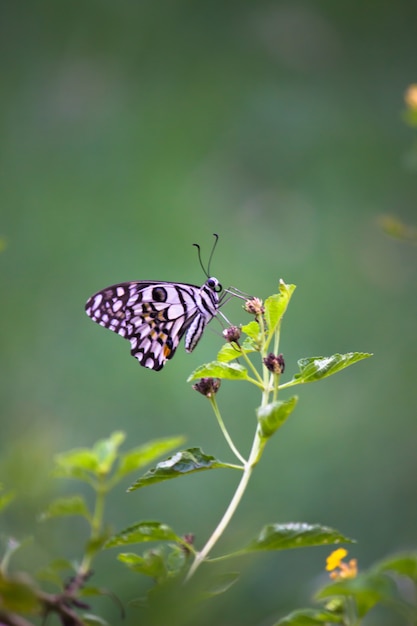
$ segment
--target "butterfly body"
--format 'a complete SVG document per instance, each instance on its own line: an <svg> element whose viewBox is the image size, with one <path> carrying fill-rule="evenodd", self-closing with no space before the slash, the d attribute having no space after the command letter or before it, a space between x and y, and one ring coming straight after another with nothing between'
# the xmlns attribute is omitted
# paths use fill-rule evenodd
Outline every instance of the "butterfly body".
<svg viewBox="0 0 417 626"><path fill-rule="evenodd" d="M142 366L158 371L163 368L167 360L173 357L181 338L185 335L185 348L188 353L194 350L207 325L217 314L220 304L219 292L223 290L217 278L210 277L201 287L189 284L151 281L143 281L122 283L111 286L98 292L87 301L85 309L87 314L92 320L129 340L131 344L131 353Z"/></svg>

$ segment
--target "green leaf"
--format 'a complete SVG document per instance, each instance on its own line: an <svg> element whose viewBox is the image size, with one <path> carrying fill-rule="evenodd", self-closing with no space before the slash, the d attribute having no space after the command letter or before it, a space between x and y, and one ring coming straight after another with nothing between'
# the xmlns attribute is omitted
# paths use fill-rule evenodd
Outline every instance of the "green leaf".
<svg viewBox="0 0 417 626"><path fill-rule="evenodd" d="M373 572L393 572L399 575L407 576L417 584L417 552L405 552L385 559L375 565L372 569Z"/></svg>
<svg viewBox="0 0 417 626"><path fill-rule="evenodd" d="M293 612L275 623L274 626L316 626L321 624L336 623L343 623L344 616L333 613L329 611L309 609L301 609Z"/></svg>
<svg viewBox="0 0 417 626"><path fill-rule="evenodd" d="M181 538L167 525L156 521L144 521L133 525L114 535L105 543L105 548L108 548L152 541L169 541L182 542Z"/></svg>
<svg viewBox="0 0 417 626"><path fill-rule="evenodd" d="M91 517L85 501L83 497L79 495L65 497L59 498L51 502L48 507L40 516L40 521L45 521L51 518L62 516L80 515L91 521Z"/></svg>
<svg viewBox="0 0 417 626"><path fill-rule="evenodd" d="M95 535L90 538L87 542L86 547L86 552L91 555L98 553L103 548L110 536L110 531L109 527L105 527L100 534Z"/></svg>
<svg viewBox="0 0 417 626"><path fill-rule="evenodd" d="M118 455L118 449L126 437L123 432L117 431L108 438L96 442L92 449L86 448L81 448L75 449L59 454L55 456L55 467L54 475L60 477L69 477L78 479L92 484L91 475L96 477L105 475L110 472L112 466Z"/></svg>
<svg viewBox="0 0 417 626"><path fill-rule="evenodd" d="M342 542L352 543L353 541L332 528L315 524L313 525L305 523L288 523L286 524L270 524L265 526L256 538L251 541L246 548L238 553L244 553L262 550L280 550L304 547L317 546L331 544L336 544Z"/></svg>
<svg viewBox="0 0 417 626"><path fill-rule="evenodd" d="M96 474L98 469L98 464L96 456L92 450L85 448L81 448L58 454L54 456L55 466L54 475L58 477L76 478L88 482L92 481L89 473Z"/></svg>
<svg viewBox="0 0 417 626"><path fill-rule="evenodd" d="M10 490L10 491L5 492L0 494L0 511L5 509L15 498L16 496L15 492L14 492Z"/></svg>
<svg viewBox="0 0 417 626"><path fill-rule="evenodd" d="M285 401L276 401L260 407L257 410L257 418L260 425L261 433L262 437L267 438L273 435L276 431L279 428L283 425L296 406L298 399L297 395Z"/></svg>
<svg viewBox="0 0 417 626"><path fill-rule="evenodd" d="M362 617L379 602L392 604L393 601L398 601L398 593L393 581L383 574L373 573L361 573L355 578L338 581L328 585L320 590L315 596L317 600L324 600L336 597L352 597L356 604L358 616Z"/></svg>
<svg viewBox="0 0 417 626"><path fill-rule="evenodd" d="M242 349L237 348L236 344L232 343L228 343L224 344L220 350L217 355L217 361L225 363L229 362L242 356L242 351L247 353L251 353L258 350L257 346L253 340L249 338L246 338L241 345ZM255 321L254 324L258 325Z"/></svg>
<svg viewBox="0 0 417 626"><path fill-rule="evenodd" d="M236 346L236 344L230 343L225 343L221 348L217 355L217 361L224 363L228 362L240 357L242 353Z"/></svg>
<svg viewBox="0 0 417 626"><path fill-rule="evenodd" d="M2 608L7 611L20 613L39 613L41 607L37 595L37 589L33 581L25 574L16 574L11 577L5 577L3 572L0 571L0 595Z"/></svg>
<svg viewBox="0 0 417 626"><path fill-rule="evenodd" d="M266 299L264 304L265 308L265 319L267 324L269 335L274 332L286 310L292 295L295 289L295 285L288 285L283 282L285 281L280 280L279 289L279 293L271 296Z"/></svg>
<svg viewBox="0 0 417 626"><path fill-rule="evenodd" d="M120 456L119 467L116 473L116 477L120 478L149 464L159 457L184 443L185 438L181 436L176 437L164 438L151 441Z"/></svg>
<svg viewBox="0 0 417 626"><path fill-rule="evenodd" d="M237 363L232 363L228 364L220 361L213 361L213 362L203 365L198 368L191 374L187 380L189 382L203 378L209 377L210 378L216 378L234 380L244 380L248 378L247 370L241 365Z"/></svg>
<svg viewBox="0 0 417 626"><path fill-rule="evenodd" d="M260 340L260 330L259 323L253 320L247 324L242 326L241 330L245 334L256 344L259 344Z"/></svg>
<svg viewBox="0 0 417 626"><path fill-rule="evenodd" d="M207 588L203 596L212 597L223 594L231 588L235 584L238 579L240 575L238 572L231 572L227 573L224 573L217 576L209 582L208 590Z"/></svg>
<svg viewBox="0 0 417 626"><path fill-rule="evenodd" d="M60 589L63 590L62 573L69 571L74 571L74 564L68 560L64 559L55 559L46 566L38 570L36 574L36 578L42 581L51 583L55 585Z"/></svg>
<svg viewBox="0 0 417 626"><path fill-rule="evenodd" d="M118 449L124 441L126 436L124 432L120 431L113 432L109 438L100 440L94 445L93 450L97 461L99 475L105 475L109 473L118 455Z"/></svg>
<svg viewBox="0 0 417 626"><path fill-rule="evenodd" d="M383 231L388 235L396 239L404 241L412 241L417 242L417 229L404 223L396 215L381 215L378 222ZM417 122L417 108L414 113Z"/></svg>
<svg viewBox="0 0 417 626"><path fill-rule="evenodd" d="M186 450L178 452L174 455L159 463L153 468L147 472L132 485L127 491L130 492L142 487L158 482L195 472L220 468L230 467L230 465L221 462L214 457L206 454L199 448L191 448Z"/></svg>
<svg viewBox="0 0 417 626"><path fill-rule="evenodd" d="M133 553L122 553L118 555L117 559L125 564L133 571L138 572L150 577L159 582L167 579L167 572L163 555L163 552L157 548L147 552L142 557Z"/></svg>
<svg viewBox="0 0 417 626"><path fill-rule="evenodd" d="M184 547L184 541L182 541L181 545L177 544L169 544L169 551L165 559L166 567L170 574L174 576L178 575L183 569L185 564L189 557L189 553Z"/></svg>
<svg viewBox="0 0 417 626"><path fill-rule="evenodd" d="M300 372L296 374L291 382L304 383L314 382L326 377L332 375L353 364L373 355L369 353L364 353L352 352L354 353L337 354L327 357L313 357L303 358L298 361Z"/></svg>

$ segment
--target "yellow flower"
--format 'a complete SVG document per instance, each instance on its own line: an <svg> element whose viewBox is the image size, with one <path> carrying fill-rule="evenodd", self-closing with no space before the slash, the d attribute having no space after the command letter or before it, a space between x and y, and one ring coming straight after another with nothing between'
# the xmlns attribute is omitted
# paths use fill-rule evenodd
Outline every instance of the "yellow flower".
<svg viewBox="0 0 417 626"><path fill-rule="evenodd" d="M331 571L339 567L342 560L348 554L347 550L343 548L339 548L331 553L326 560L326 570Z"/></svg>
<svg viewBox="0 0 417 626"><path fill-rule="evenodd" d="M340 548L330 554L326 561L326 570L330 572L330 578L333 580L339 580L356 577L357 573L357 563L356 559L351 559L347 564L343 560L348 554L347 550Z"/></svg>
<svg viewBox="0 0 417 626"><path fill-rule="evenodd" d="M411 109L417 110L417 84L411 84L407 89L404 96L407 106Z"/></svg>

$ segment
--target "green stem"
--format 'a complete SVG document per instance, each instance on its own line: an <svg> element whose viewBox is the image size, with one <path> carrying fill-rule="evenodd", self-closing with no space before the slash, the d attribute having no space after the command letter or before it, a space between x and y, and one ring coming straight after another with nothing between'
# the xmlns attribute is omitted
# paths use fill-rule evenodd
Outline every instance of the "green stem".
<svg viewBox="0 0 417 626"><path fill-rule="evenodd" d="M293 380L289 381L278 386L280 390L287 388L300 384L305 381L303 381L301 382L296 380Z"/></svg>
<svg viewBox="0 0 417 626"><path fill-rule="evenodd" d="M347 626L359 626L360 622L358 618L356 608L356 604L353 598L348 596L345 600L345 604L347 621Z"/></svg>
<svg viewBox="0 0 417 626"><path fill-rule="evenodd" d="M211 395L210 400L211 404L217 420L219 424L221 430L229 446L235 455L245 467L246 461L240 453L236 447L225 425L220 413L216 399L215 395Z"/></svg>
<svg viewBox="0 0 417 626"><path fill-rule="evenodd" d="M247 364L255 375L258 382L261 387L262 389L263 387L263 382L262 378L250 359L247 354L245 350L241 349L241 355L244 359Z"/></svg>
<svg viewBox="0 0 417 626"><path fill-rule="evenodd" d="M104 513L104 506L105 498L108 489L104 478L97 483L96 499L94 513L91 522L91 530L89 542L90 546L100 537ZM79 574L83 575L86 574L90 571L92 562L95 554L97 551L97 547L93 547L89 547L86 552L80 565Z"/></svg>
<svg viewBox="0 0 417 626"><path fill-rule="evenodd" d="M263 449L265 442L261 437L258 428L256 432L251 451L248 461L244 465L244 469L243 474L235 492L224 514L219 523L202 550L198 552L192 565L187 575L186 580L190 579L198 568L206 559L211 550L220 538L231 520L242 498L252 474L253 470L259 459Z"/></svg>

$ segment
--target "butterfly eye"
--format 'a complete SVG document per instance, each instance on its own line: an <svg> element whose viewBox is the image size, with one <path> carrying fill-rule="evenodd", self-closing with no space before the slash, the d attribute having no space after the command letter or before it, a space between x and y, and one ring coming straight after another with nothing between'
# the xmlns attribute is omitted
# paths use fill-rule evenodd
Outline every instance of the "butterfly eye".
<svg viewBox="0 0 417 626"><path fill-rule="evenodd" d="M222 286L217 279L213 277L208 279L207 282L208 287L214 291L214 292L219 293L221 290L222 292Z"/></svg>

